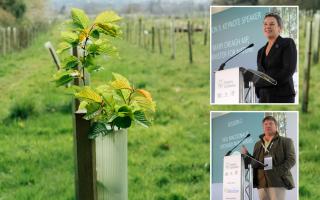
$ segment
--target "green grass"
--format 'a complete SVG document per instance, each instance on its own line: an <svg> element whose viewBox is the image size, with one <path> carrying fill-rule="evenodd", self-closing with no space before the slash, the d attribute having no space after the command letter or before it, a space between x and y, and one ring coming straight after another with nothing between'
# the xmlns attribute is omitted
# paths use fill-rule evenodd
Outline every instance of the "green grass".
<svg viewBox="0 0 320 200"><path fill-rule="evenodd" d="M299 144L300 150L299 157L300 155L300 195L301 199L312 199L316 200L320 198L320 192L315 186L320 180L319 174L320 174L319 164L320 162L318 149L320 133L320 126L318 120L320 119L320 115L318 111L320 107L320 103L318 94L317 94L320 87L320 69L319 71L320 64L313 64L311 68L310 74L311 78L310 82L309 101L309 111L307 114L300 112L300 140ZM303 50L305 47L305 42L304 31L300 31L300 80L304 80L303 79L303 68L305 60L305 53ZM300 83L300 91L302 91L302 81ZM302 103L302 96L300 101Z"/></svg>
<svg viewBox="0 0 320 200"><path fill-rule="evenodd" d="M106 70L97 73L92 76L92 86L105 81L109 81L111 76L110 72L118 72L128 77L136 86L145 88L151 92L157 104L157 112L154 125L148 129L137 127L129 130L128 146L129 180L129 199L180 200L186 199L195 200L209 198L209 92L209 46L202 46L203 34L195 34L194 64L189 64L187 46L187 35L182 33L177 42L177 60L170 60L170 51L167 44L163 46L164 54L152 53L148 49L141 48L124 40L114 42L119 48L121 60L113 59L107 61L104 57L100 61ZM0 69L0 87L1 91L0 108L1 133L0 146L0 199L74 199L74 167L72 125L72 117L70 109L71 96L67 94L64 88L57 88L50 80L55 68L49 54L42 46L48 37L56 44L59 33L57 29L39 37L30 48L1 58Z"/></svg>

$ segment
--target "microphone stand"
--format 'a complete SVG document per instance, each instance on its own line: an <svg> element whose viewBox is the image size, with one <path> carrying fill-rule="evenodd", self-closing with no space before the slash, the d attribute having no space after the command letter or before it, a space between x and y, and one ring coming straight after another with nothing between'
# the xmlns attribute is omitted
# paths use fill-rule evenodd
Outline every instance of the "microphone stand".
<svg viewBox="0 0 320 200"><path fill-rule="evenodd" d="M227 152L225 156L229 156L235 148L237 148L246 138L250 137L250 134L249 134L241 140L236 146Z"/></svg>
<svg viewBox="0 0 320 200"><path fill-rule="evenodd" d="M231 57L226 61L225 62L221 64L218 70L219 71L223 70L225 66L226 63L230 60L244 51L249 48L253 47L255 45L251 44L245 48Z"/></svg>
<svg viewBox="0 0 320 200"><path fill-rule="evenodd" d="M242 154L241 152L241 156L242 155L249 158L250 159L251 159L259 164L264 167L267 167L268 165L269 164L265 164L256 159L252 156L246 155L248 154Z"/></svg>

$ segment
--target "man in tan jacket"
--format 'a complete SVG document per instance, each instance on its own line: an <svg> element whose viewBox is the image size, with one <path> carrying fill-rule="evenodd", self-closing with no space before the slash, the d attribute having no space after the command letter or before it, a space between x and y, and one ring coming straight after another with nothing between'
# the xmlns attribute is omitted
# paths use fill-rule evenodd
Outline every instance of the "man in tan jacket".
<svg viewBox="0 0 320 200"><path fill-rule="evenodd" d="M283 137L278 134L277 129L277 122L275 118L271 116L267 116L262 120L264 134L260 135L260 140L255 144L253 152L253 157L263 163L269 165L266 167L262 167L259 163L252 161L248 158L245 159L246 163L251 163L253 168L253 184L255 188L258 188L258 191L260 200L285 200L285 190L294 188L294 183L292 175L290 169L295 165L296 161L295 151L293 143L290 138ZM248 152L247 148L243 146L242 153L251 156Z"/></svg>

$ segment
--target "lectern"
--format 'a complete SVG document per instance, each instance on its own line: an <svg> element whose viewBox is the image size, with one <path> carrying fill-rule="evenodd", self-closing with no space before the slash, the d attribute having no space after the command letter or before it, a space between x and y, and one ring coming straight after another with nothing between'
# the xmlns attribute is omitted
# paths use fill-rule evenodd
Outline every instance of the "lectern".
<svg viewBox="0 0 320 200"><path fill-rule="evenodd" d="M252 173L253 175L251 164L249 164L247 169L246 170L245 165L243 157L240 153L236 155L224 156L223 175L223 200L252 200L253 198L253 182Z"/></svg>
<svg viewBox="0 0 320 200"><path fill-rule="evenodd" d="M245 67L237 67L214 72L216 73L214 74L215 78L215 103L220 104L228 104L251 103L255 103L256 101L254 88L255 86L262 87L277 85L277 81L271 77L266 74L259 71L243 68ZM247 98L249 94L250 96L249 101Z"/></svg>

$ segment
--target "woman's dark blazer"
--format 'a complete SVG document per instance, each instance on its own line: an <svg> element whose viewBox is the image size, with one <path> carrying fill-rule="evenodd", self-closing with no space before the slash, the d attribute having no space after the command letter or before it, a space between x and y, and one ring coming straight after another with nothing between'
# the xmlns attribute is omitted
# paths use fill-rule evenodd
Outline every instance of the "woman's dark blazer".
<svg viewBox="0 0 320 200"><path fill-rule="evenodd" d="M260 71L268 75L277 81L277 85L268 87L256 87L256 94L258 98L260 98L259 94L265 94L273 96L273 99L278 97L293 96L295 95L294 85L292 76L296 70L297 58L297 53L296 46L293 39L289 38L283 38L279 35L268 54L268 62L267 66L263 66L263 59L262 57L265 52L268 43L258 51L257 62L258 67L258 71Z"/></svg>

